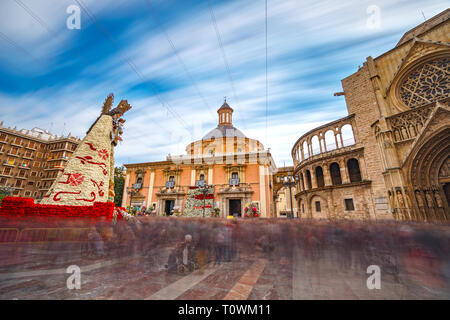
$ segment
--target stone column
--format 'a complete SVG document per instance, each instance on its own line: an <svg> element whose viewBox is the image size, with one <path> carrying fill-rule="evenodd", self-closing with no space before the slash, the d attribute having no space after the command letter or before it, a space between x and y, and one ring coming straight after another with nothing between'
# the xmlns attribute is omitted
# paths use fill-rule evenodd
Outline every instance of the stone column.
<svg viewBox="0 0 450 320"><path fill-rule="evenodd" d="M155 173L152 169L150 176L149 186L148 190L147 201L147 206L151 206L152 204L152 199L153 189L154 183Z"/></svg>
<svg viewBox="0 0 450 320"><path fill-rule="evenodd" d="M208 169L208 179L207 183L210 185L214 184L213 183L213 168L211 167L209 168Z"/></svg>
<svg viewBox="0 0 450 320"><path fill-rule="evenodd" d="M336 148L337 149L339 149L340 148L338 143L337 134L338 133L334 133Z"/></svg>
<svg viewBox="0 0 450 320"><path fill-rule="evenodd" d="M191 177L190 184L191 186L195 186L196 180L195 182L196 178L196 171L195 169L191 169Z"/></svg>
<svg viewBox="0 0 450 320"><path fill-rule="evenodd" d="M266 182L265 184L266 168L262 165L260 165L259 168L259 180L260 190L261 216L263 217L267 217L266 209L266 195L265 190Z"/></svg>
<svg viewBox="0 0 450 320"><path fill-rule="evenodd" d="M325 164L321 167L323 168L324 182L325 186L331 186L332 184L331 176L328 164Z"/></svg>
<svg viewBox="0 0 450 320"><path fill-rule="evenodd" d="M311 175L312 189L317 188L317 184L316 173L314 169L312 168L310 169Z"/></svg>
<svg viewBox="0 0 450 320"><path fill-rule="evenodd" d="M350 182L349 178L348 169L346 164L344 160L340 160L339 163L341 175L342 183L345 184Z"/></svg>

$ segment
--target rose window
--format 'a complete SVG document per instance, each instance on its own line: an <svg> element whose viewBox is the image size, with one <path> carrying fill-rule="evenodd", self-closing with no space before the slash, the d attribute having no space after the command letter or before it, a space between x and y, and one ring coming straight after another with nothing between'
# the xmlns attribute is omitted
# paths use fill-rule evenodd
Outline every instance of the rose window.
<svg viewBox="0 0 450 320"><path fill-rule="evenodd" d="M400 85L400 98L405 105L412 108L424 105L450 96L449 65L449 57L445 57L426 62L413 69L406 77Z"/></svg>

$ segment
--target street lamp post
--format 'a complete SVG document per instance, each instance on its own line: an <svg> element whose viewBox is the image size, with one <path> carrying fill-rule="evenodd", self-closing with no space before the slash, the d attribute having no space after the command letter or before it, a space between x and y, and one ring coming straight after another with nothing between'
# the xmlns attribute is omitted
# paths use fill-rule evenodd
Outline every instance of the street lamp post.
<svg viewBox="0 0 450 320"><path fill-rule="evenodd" d="M127 192L130 196L130 209L132 205L132 200L133 196L137 193L137 190L136 190L134 185L130 186L132 187L127 187Z"/></svg>
<svg viewBox="0 0 450 320"><path fill-rule="evenodd" d="M298 180L298 176L296 175L292 176L290 171L287 176L282 176L283 185L288 187L289 188L290 200L291 215L290 217L291 219L294 218L293 208L292 195L292 185L296 185L295 184ZM297 217L298 219L298 215L297 213Z"/></svg>

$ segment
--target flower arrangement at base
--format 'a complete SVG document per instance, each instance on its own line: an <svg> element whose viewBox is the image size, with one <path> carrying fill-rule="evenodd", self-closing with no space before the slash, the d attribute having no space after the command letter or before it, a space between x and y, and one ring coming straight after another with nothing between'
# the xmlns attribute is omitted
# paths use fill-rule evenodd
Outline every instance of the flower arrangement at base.
<svg viewBox="0 0 450 320"><path fill-rule="evenodd" d="M124 207L115 207L114 210L113 214L113 218L112 223L115 224L118 219L124 219L128 221L131 219L132 215L128 213Z"/></svg>
<svg viewBox="0 0 450 320"><path fill-rule="evenodd" d="M180 209L181 208L175 208L173 209L172 210L172 214L178 217L178 216L182 216L183 214Z"/></svg>
<svg viewBox="0 0 450 320"><path fill-rule="evenodd" d="M259 211L258 207L256 203L250 202L251 203L247 203L244 208L244 218L251 217L259 217Z"/></svg>
<svg viewBox="0 0 450 320"><path fill-rule="evenodd" d="M211 211L211 217L219 217L220 215L220 208L215 207L213 211Z"/></svg>
<svg viewBox="0 0 450 320"><path fill-rule="evenodd" d="M209 211L213 210L214 202L214 187L209 188L208 192L205 197L203 195L199 187L189 187L188 189L187 196L184 208L184 212L183 215L189 217L203 217L203 209L205 209L205 215L209 215Z"/></svg>
<svg viewBox="0 0 450 320"><path fill-rule="evenodd" d="M132 206L128 206L126 212L127 210L128 214L132 215L136 215L138 210L136 207Z"/></svg>

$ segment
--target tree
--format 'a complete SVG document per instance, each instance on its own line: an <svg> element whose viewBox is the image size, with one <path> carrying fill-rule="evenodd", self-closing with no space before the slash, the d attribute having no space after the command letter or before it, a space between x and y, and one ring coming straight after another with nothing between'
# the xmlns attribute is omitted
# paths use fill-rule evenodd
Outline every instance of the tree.
<svg viewBox="0 0 450 320"><path fill-rule="evenodd" d="M117 207L121 206L124 187L124 183L125 179L123 173L125 169L122 165L121 167L115 167L114 170L114 189L115 195L114 202L116 207Z"/></svg>
<svg viewBox="0 0 450 320"><path fill-rule="evenodd" d="M1 203L3 199L3 198L7 196L7 191L6 187L0 187L0 205L1 207Z"/></svg>

